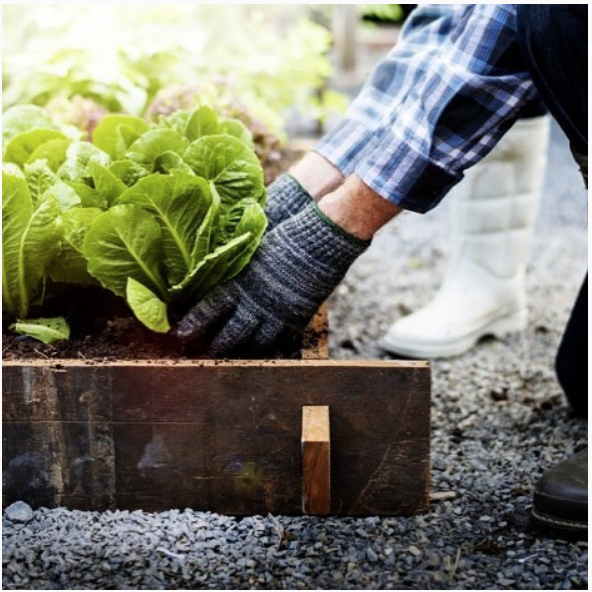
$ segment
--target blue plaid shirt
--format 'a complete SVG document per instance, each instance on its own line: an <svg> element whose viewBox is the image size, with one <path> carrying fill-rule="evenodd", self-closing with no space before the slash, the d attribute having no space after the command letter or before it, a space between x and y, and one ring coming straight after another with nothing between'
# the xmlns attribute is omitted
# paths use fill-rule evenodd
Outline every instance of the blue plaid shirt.
<svg viewBox="0 0 592 592"><path fill-rule="evenodd" d="M525 105L540 98L523 64L516 42L516 18L514 4L459 4L453 5L419 5L404 25L399 42L375 68L360 93L351 104L343 120L320 140L315 149L346 175L354 173L381 196L405 209L423 213L435 207L450 188L461 180L464 171L482 159L516 120Z"/></svg>

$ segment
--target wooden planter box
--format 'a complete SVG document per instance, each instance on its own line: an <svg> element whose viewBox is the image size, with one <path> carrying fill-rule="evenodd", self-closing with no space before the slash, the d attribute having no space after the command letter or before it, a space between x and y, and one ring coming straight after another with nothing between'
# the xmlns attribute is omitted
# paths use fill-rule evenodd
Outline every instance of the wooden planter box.
<svg viewBox="0 0 592 592"><path fill-rule="evenodd" d="M183 507L232 515L326 513L342 515L410 515L427 511L429 501L430 373L428 362L328 360L326 339L306 344L301 360L171 361L104 363L76 360L47 360L3 363L3 506L20 499L33 506L158 511ZM329 423L319 430L305 419L303 436L303 408L328 409ZM325 323L321 315L315 323Z"/></svg>

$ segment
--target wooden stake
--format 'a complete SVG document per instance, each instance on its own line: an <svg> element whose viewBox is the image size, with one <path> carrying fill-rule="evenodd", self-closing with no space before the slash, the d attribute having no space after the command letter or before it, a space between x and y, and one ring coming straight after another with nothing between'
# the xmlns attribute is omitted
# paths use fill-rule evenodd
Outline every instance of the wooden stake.
<svg viewBox="0 0 592 592"><path fill-rule="evenodd" d="M302 437L301 441L302 453L302 476L303 480L302 507L304 513L316 515L325 515L330 513L330 437L329 406L302 406Z"/></svg>

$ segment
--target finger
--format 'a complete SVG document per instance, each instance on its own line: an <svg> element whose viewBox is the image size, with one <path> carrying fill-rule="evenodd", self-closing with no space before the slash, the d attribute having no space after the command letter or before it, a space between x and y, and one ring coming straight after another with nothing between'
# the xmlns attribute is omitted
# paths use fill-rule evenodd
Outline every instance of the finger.
<svg viewBox="0 0 592 592"><path fill-rule="evenodd" d="M250 315L234 315L213 340L209 348L210 354L214 357L227 357L232 353L240 350L243 345L248 342L259 325L260 321L257 317Z"/></svg>
<svg viewBox="0 0 592 592"><path fill-rule="evenodd" d="M220 287L213 291L205 299L190 310L180 322L176 330L176 335L182 340L188 342L206 338L216 326L222 324L232 313L236 307L236 303L232 293L226 289Z"/></svg>

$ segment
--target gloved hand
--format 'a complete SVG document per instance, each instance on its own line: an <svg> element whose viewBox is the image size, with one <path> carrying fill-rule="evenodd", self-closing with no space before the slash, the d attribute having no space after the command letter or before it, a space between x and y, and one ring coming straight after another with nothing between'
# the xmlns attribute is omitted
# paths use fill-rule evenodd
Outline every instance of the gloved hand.
<svg viewBox="0 0 592 592"><path fill-rule="evenodd" d="M215 289L183 318L176 329L176 335L187 345L198 343L209 344L208 353L214 357L226 357L230 354L253 357L273 354L281 343L293 342L299 338L317 310L340 282L355 259L364 252L370 243L351 236L332 222L320 211L316 202L312 202L300 212L279 225L265 236L258 251L249 264L238 276Z"/></svg>
<svg viewBox="0 0 592 592"><path fill-rule="evenodd" d="M288 173L284 173L268 186L267 191L267 199L265 207L265 211L268 221L267 232L269 232L279 224L302 210L313 201L312 197L300 184L293 176Z"/></svg>

